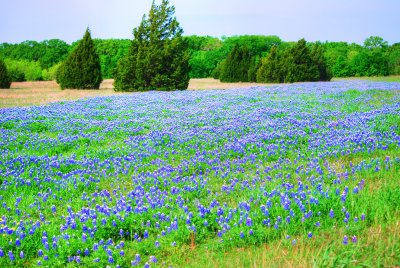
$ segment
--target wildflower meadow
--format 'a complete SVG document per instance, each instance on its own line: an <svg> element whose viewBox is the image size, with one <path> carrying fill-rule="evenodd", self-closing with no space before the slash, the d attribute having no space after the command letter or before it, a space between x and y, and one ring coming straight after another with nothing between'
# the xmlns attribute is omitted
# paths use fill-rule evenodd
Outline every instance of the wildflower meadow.
<svg viewBox="0 0 400 268"><path fill-rule="evenodd" d="M0 109L0 267L39 267L139 267L254 266L249 257L240 253L269 247L260 258L268 261L269 266L274 266L274 255L286 254L290 259L306 257L305 266L367 265L390 266L400 265L399 221L400 210L400 83L360 81L288 84L268 87L255 86L241 89L196 91L150 92L94 98L37 106Z"/></svg>

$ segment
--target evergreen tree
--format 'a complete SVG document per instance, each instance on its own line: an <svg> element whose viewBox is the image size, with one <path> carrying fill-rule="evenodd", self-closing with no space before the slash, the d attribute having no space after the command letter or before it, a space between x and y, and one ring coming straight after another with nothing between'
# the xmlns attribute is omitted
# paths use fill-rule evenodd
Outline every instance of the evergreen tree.
<svg viewBox="0 0 400 268"><path fill-rule="evenodd" d="M251 66L252 61L252 57L250 52L247 46L241 46L235 45L235 46L227 57L225 62L221 69L220 78L221 82L249 82L249 70Z"/></svg>
<svg viewBox="0 0 400 268"><path fill-rule="evenodd" d="M257 72L260 67L261 67L262 61L260 57L258 56L256 56L252 58L249 70L248 71L248 81L251 82L256 82L257 80Z"/></svg>
<svg viewBox="0 0 400 268"><path fill-rule="evenodd" d="M100 60L95 48L89 29L87 28L83 38L72 52L68 56L65 62L62 63L57 72L56 78L57 82L61 87L63 89L67 88L86 89L98 89L102 80Z"/></svg>
<svg viewBox="0 0 400 268"><path fill-rule="evenodd" d="M316 65L317 66L319 74L319 81L330 81L332 77L331 71L329 69L325 60L324 55L323 47L319 44L317 42L312 48L310 54L310 56L315 66Z"/></svg>
<svg viewBox="0 0 400 268"><path fill-rule="evenodd" d="M116 91L141 91L157 89L158 90L164 90L187 89L189 81L189 62L188 41L182 37L183 30L174 16L175 10L174 6L169 6L169 0L163 0L160 6L155 5L154 0L148 16L143 16L140 26L134 29L134 39L128 53L128 55L120 60L114 74L115 81L114 86Z"/></svg>
<svg viewBox="0 0 400 268"><path fill-rule="evenodd" d="M260 68L258 69L257 74L257 82L262 83L282 83L284 78L281 71L282 58L279 53L277 46L273 46L270 52L267 57L262 60L262 63Z"/></svg>
<svg viewBox="0 0 400 268"><path fill-rule="evenodd" d="M286 75L284 81L291 83L295 82L312 81L319 81L319 71L317 67L311 58L309 49L307 46L305 39L300 39L296 44L296 45L289 49L286 54L285 57L284 71Z"/></svg>
<svg viewBox="0 0 400 268"><path fill-rule="evenodd" d="M8 72L7 68L5 64L1 59L0 62L0 88L5 89L6 89L10 88L11 82L11 78Z"/></svg>

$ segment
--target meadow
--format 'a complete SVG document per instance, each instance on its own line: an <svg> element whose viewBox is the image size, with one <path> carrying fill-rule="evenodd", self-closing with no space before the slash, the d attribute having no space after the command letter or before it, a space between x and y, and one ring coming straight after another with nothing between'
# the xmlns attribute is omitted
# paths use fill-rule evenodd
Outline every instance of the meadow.
<svg viewBox="0 0 400 268"><path fill-rule="evenodd" d="M400 266L400 83L362 80L351 80L319 83L303 83L262 86L254 84L240 84L245 88L123 94L104 88L98 91L84 91L77 101L71 90L62 91L48 101L31 97L10 97L15 104L6 106L5 96L0 111L0 267L107 267L155 266L190 267L348 267L358 266L387 267ZM212 87L213 81L200 80L196 89ZM13 107L22 105L41 104L41 106Z"/></svg>

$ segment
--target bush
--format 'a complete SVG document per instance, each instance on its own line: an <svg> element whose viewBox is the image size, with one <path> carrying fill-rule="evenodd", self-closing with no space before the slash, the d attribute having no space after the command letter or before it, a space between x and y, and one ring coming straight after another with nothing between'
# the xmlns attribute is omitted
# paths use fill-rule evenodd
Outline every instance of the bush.
<svg viewBox="0 0 400 268"><path fill-rule="evenodd" d="M56 77L59 66L60 68L61 63L59 63L53 66L48 69L43 70L42 72L42 76L43 80L48 81L52 81L56 80Z"/></svg>
<svg viewBox="0 0 400 268"><path fill-rule="evenodd" d="M182 37L183 32L174 16L175 10L173 6L169 6L169 0L163 0L159 7L153 3L148 18L144 17L139 27L134 30L134 39L127 55L119 61L116 71L114 75L115 80L114 85L116 91L143 91L156 89L161 90L187 89L189 82L189 59L188 44L187 40Z"/></svg>
<svg viewBox="0 0 400 268"><path fill-rule="evenodd" d="M100 61L88 28L87 28L83 38L68 56L65 62L62 63L59 67L56 74L56 80L62 89L68 88L85 89L98 89L102 81Z"/></svg>
<svg viewBox="0 0 400 268"><path fill-rule="evenodd" d="M8 72L7 68L5 64L1 59L0 62L0 88L10 88L11 83L11 79Z"/></svg>
<svg viewBox="0 0 400 268"><path fill-rule="evenodd" d="M39 62L23 60L14 60L6 59L5 64L6 64L9 71L9 75L10 75L13 82L32 81L41 81L42 79L42 70Z"/></svg>

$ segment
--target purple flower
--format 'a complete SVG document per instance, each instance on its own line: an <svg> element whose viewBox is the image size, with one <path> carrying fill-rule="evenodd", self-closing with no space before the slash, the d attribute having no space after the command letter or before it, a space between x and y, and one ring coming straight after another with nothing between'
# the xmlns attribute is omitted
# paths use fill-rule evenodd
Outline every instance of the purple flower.
<svg viewBox="0 0 400 268"><path fill-rule="evenodd" d="M344 245L347 245L348 243L348 236L344 235L343 242Z"/></svg>
<svg viewBox="0 0 400 268"><path fill-rule="evenodd" d="M312 238L313 236L313 235L310 231L308 234L308 238Z"/></svg>
<svg viewBox="0 0 400 268"><path fill-rule="evenodd" d="M114 263L114 260L112 256L109 256L108 261L110 263Z"/></svg>
<svg viewBox="0 0 400 268"><path fill-rule="evenodd" d="M24 252L22 250L19 255L21 259L24 259Z"/></svg>
<svg viewBox="0 0 400 268"><path fill-rule="evenodd" d="M157 258L154 256L150 256L150 262L157 263Z"/></svg>
<svg viewBox="0 0 400 268"><path fill-rule="evenodd" d="M354 234L354 236L352 236L352 241L353 243L357 243L357 238Z"/></svg>
<svg viewBox="0 0 400 268"><path fill-rule="evenodd" d="M135 256L135 260L138 264L141 260L140 254L136 254Z"/></svg>
<svg viewBox="0 0 400 268"><path fill-rule="evenodd" d="M12 251L9 251L8 254L10 260L13 261L15 260L15 257Z"/></svg>
<svg viewBox="0 0 400 268"><path fill-rule="evenodd" d="M246 220L246 225L250 227L252 226L252 219L248 217Z"/></svg>
<svg viewBox="0 0 400 268"><path fill-rule="evenodd" d="M332 208L329 213L330 218L334 218L334 212Z"/></svg>
<svg viewBox="0 0 400 268"><path fill-rule="evenodd" d="M244 239L245 236L243 232L241 230L240 234L240 238Z"/></svg>

